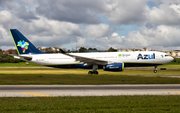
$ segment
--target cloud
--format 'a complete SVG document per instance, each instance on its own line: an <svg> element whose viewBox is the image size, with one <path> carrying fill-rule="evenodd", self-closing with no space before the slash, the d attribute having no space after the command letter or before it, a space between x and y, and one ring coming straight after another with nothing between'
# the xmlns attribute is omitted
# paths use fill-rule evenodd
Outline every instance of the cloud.
<svg viewBox="0 0 180 113"><path fill-rule="evenodd" d="M132 1L128 0L124 1L114 0L93 0L89 1L81 0L50 0L52 1L46 0L39 1L33 0L10 0L0 0L0 48L6 48L11 47L14 45L12 40L8 29L18 29L33 43L37 46L41 46L45 47L52 46L56 46L70 48L78 46L90 47L94 47L102 49L108 49L109 47L120 48L141 48L143 47L172 49L173 48L178 49L180 44L179 35L180 37L180 2L176 0L168 1L170 0L151 0L152 6L148 5L149 0L134 0ZM129 27L132 26L138 26L134 29Z"/></svg>
<svg viewBox="0 0 180 113"><path fill-rule="evenodd" d="M160 25L155 28L148 28L145 26L141 27L139 31L133 31L129 32L127 36L121 36L117 33L115 32L110 35L105 37L93 38L87 38L79 37L76 42L73 43L75 47L76 46L83 46L88 48L89 47L94 47L103 49L111 47L118 48L138 48L147 47L155 49L167 49L168 47L173 48L180 48L180 37L179 39L180 33L180 27L175 27L164 25Z"/></svg>
<svg viewBox="0 0 180 113"><path fill-rule="evenodd" d="M136 24L140 22L145 20L145 15L144 10L146 6L145 3L146 5L146 0L124 0L126 1L114 0L113 2L109 0L110 1L106 4L107 10L104 14L108 19L108 21L112 23L113 24Z"/></svg>
<svg viewBox="0 0 180 113"><path fill-rule="evenodd" d="M73 46L76 47L87 47L88 42L87 42L86 38L81 37L77 37L76 43L75 41L73 44Z"/></svg>
<svg viewBox="0 0 180 113"><path fill-rule="evenodd" d="M37 1L39 5L36 9L37 13L40 15L42 15L50 19L54 19L55 20L69 22L81 24L96 24L100 23L100 20L98 19L97 12L98 12L103 9L103 5L102 4L104 3L103 0L93 0L89 1L79 0L73 1L75 0L50 0L52 1L47 0L43 0L41 1Z"/></svg>
<svg viewBox="0 0 180 113"><path fill-rule="evenodd" d="M152 23L162 24L171 25L179 25L180 23L179 24L180 16L180 5L172 4L171 5L167 4L160 4L159 7L154 7L151 9L147 8L146 15L147 20Z"/></svg>
<svg viewBox="0 0 180 113"><path fill-rule="evenodd" d="M108 25L106 24L98 24L96 25L88 25L85 30L85 33L87 33L87 36L90 37L94 37L98 38L99 37L106 36L110 31L110 29Z"/></svg>
<svg viewBox="0 0 180 113"><path fill-rule="evenodd" d="M23 34L31 41L37 46L58 46L62 47L65 44L67 44L75 41L76 37L76 36L80 36L82 35L81 32L82 31L79 26L79 25L67 22L63 22L54 20L51 20L41 16L38 16L39 19L37 20L35 19L30 22L24 21L22 21L22 19L16 16L12 15L12 13L8 11L2 11L1 10L0 15L3 18L0 18L2 24L0 27L0 31L2 35L0 39L0 46L4 48L6 47L7 48L10 46L14 45L11 37L9 31L9 29L17 29ZM13 18L13 22L12 20Z"/></svg>
<svg viewBox="0 0 180 113"><path fill-rule="evenodd" d="M157 26L155 29L143 27L139 30L141 31L133 31L129 33L125 40L125 44L131 47L153 47L158 46L165 47L176 46L180 46L180 38L179 40L180 32L180 27L175 27L163 25L159 25L161 26Z"/></svg>
<svg viewBox="0 0 180 113"><path fill-rule="evenodd" d="M26 36L31 38L30 39L36 44L39 44L36 46L64 46L62 45L67 44L72 42L77 38L75 37L80 36L82 35L82 31L79 25L67 22L63 22L55 20L51 20L41 16L40 15L38 20L33 20L29 26L29 32L25 33L29 35Z"/></svg>
<svg viewBox="0 0 180 113"><path fill-rule="evenodd" d="M123 42L125 37L124 36L120 36L116 33L115 32L113 33L107 37L89 38L78 37L76 42L75 42L72 44L76 47L80 47L82 46L87 48L92 47L94 47L102 49L106 49L113 46L114 47L118 47L116 48L121 47L118 45L122 45Z"/></svg>
<svg viewBox="0 0 180 113"><path fill-rule="evenodd" d="M12 17L11 13L5 10L1 10L3 11L0 11L0 23L2 24L7 23L11 21Z"/></svg>
<svg viewBox="0 0 180 113"><path fill-rule="evenodd" d="M67 36L72 35L79 34L75 32L79 32L80 28L79 25L67 22L63 22L55 20L48 19L44 17L40 16L42 17L39 16L39 20L36 20L32 21L31 25L30 23L30 27L29 29L34 33L38 34L36 33L41 33L43 35L64 35L62 36L69 35ZM52 34L49 34L50 33Z"/></svg>
<svg viewBox="0 0 180 113"><path fill-rule="evenodd" d="M16 13L15 14L16 16L24 20L25 21L29 22L33 20L34 19L39 19L32 11L28 11L25 6L22 6L18 8Z"/></svg>
<svg viewBox="0 0 180 113"><path fill-rule="evenodd" d="M169 1L165 0L151 1L154 6L150 7L146 4L148 2L145 0L132 0L134 1L128 0L124 1L114 0L113 2L111 1L107 2L106 5L106 11L102 12L102 13L108 20L111 24L116 25L120 25L141 24L139 25L146 23L162 24L169 25L179 25L180 15L180 0L179 2L175 0Z"/></svg>
<svg viewBox="0 0 180 113"><path fill-rule="evenodd" d="M5 30L1 24L0 26L0 45L3 50L5 49L6 51L7 48L12 47L13 43L14 44L10 35L6 30L6 28Z"/></svg>

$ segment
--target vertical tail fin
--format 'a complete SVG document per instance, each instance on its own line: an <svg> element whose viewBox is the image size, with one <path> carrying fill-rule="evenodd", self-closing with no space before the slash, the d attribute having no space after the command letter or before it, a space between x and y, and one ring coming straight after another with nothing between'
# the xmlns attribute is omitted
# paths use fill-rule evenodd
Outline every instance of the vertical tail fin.
<svg viewBox="0 0 180 113"><path fill-rule="evenodd" d="M12 37L18 53L18 55L25 54L30 54L28 53L37 54L43 54L43 52L42 52L35 47L24 35L23 37L23 33L22 35L17 29L12 29L8 30L10 31Z"/></svg>

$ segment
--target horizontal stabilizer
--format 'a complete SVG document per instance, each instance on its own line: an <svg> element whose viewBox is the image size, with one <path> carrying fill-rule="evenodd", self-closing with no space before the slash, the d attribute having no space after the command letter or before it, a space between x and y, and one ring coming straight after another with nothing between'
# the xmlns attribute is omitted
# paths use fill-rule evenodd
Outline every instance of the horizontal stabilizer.
<svg viewBox="0 0 180 113"><path fill-rule="evenodd" d="M14 58L19 59L25 61L31 61L32 59L32 57L30 56L23 56L17 55L9 54L10 56L14 56Z"/></svg>

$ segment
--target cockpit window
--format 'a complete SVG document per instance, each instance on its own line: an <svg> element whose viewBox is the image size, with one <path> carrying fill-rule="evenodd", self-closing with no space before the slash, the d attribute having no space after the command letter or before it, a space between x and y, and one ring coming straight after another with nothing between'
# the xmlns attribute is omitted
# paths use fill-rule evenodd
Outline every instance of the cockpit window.
<svg viewBox="0 0 180 113"><path fill-rule="evenodd" d="M170 55L165 55L165 57L168 57Z"/></svg>

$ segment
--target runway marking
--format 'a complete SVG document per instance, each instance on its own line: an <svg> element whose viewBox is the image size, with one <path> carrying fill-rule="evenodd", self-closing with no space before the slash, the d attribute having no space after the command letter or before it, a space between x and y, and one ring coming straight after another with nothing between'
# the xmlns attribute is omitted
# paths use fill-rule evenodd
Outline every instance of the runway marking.
<svg viewBox="0 0 180 113"><path fill-rule="evenodd" d="M25 94L37 96L46 97L53 97L55 96L47 95L39 94L28 92L21 92L19 93Z"/></svg>
<svg viewBox="0 0 180 113"><path fill-rule="evenodd" d="M166 92L173 93L180 93L180 91L168 91Z"/></svg>

